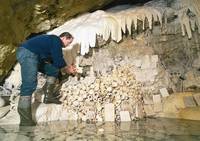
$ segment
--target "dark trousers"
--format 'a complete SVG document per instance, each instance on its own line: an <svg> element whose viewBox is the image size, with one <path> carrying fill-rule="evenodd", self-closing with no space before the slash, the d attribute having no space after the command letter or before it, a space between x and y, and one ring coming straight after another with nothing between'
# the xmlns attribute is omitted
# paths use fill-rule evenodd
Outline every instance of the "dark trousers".
<svg viewBox="0 0 200 141"><path fill-rule="evenodd" d="M19 47L17 50L17 52L16 56L19 63L21 67L21 73L22 81L20 95L23 96L31 96L32 94L35 90L37 86L37 75L38 71L39 71L49 76L58 77L59 71L60 70L52 65L52 64L39 61L38 55L37 55L34 53L23 47Z"/></svg>

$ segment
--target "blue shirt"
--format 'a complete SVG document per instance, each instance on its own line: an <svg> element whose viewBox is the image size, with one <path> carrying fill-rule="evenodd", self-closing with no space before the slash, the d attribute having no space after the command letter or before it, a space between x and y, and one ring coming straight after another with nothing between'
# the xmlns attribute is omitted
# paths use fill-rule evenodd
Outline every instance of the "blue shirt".
<svg viewBox="0 0 200 141"><path fill-rule="evenodd" d="M63 46L62 42L58 36L54 35L49 35L43 34L45 35L41 35L31 38L23 43L22 44L21 46L25 48L38 55L40 61L41 60L46 60L50 58L51 58L53 66L55 66L57 68L61 68L65 66L66 66L65 60L64 60L62 52L62 46Z"/></svg>

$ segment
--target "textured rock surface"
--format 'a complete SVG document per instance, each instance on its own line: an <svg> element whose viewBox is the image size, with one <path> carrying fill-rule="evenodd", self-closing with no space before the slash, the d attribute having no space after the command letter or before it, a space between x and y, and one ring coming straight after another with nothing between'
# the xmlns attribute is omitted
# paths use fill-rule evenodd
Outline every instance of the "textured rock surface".
<svg viewBox="0 0 200 141"><path fill-rule="evenodd" d="M187 107L187 105L184 101L184 98L187 97L193 97L193 95L198 95L195 93L176 93L178 94L174 94L165 99L164 98L163 105L163 112L160 112L157 116L172 118L188 119L193 120L200 120L199 113L200 115L200 108L199 106Z"/></svg>
<svg viewBox="0 0 200 141"><path fill-rule="evenodd" d="M114 0L83 0L79 1L75 0L58 0L54 1L48 0L41 0L29 1L19 0L13 1L1 0L0 10L0 50L1 54L0 55L0 83L13 66L15 62L15 54L16 46L24 40L28 36L32 33L36 33L46 31L58 26L68 19L78 14L85 12L94 10L99 8L108 4Z"/></svg>

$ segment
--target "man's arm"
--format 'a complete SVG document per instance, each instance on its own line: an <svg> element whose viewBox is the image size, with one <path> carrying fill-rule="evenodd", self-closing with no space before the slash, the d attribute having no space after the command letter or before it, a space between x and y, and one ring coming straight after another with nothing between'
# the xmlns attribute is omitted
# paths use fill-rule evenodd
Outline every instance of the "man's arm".
<svg viewBox="0 0 200 141"><path fill-rule="evenodd" d="M74 74L76 72L76 68L73 64L71 65L67 65L67 64L64 59L63 56L62 49L62 45L59 39L60 38L57 38L53 40L53 47L51 49L51 54L53 62L53 65L57 68L64 68L65 72L69 74Z"/></svg>
<svg viewBox="0 0 200 141"><path fill-rule="evenodd" d="M67 66L67 65L63 57L62 49L62 45L60 40L58 39L60 38L56 38L54 39L53 40L53 45L51 49L51 55L53 62L53 66L55 66L57 68L62 68L66 66Z"/></svg>
<svg viewBox="0 0 200 141"><path fill-rule="evenodd" d="M66 73L71 74L73 74L77 72L77 70L75 66L74 65L71 65L67 66L64 68Z"/></svg>

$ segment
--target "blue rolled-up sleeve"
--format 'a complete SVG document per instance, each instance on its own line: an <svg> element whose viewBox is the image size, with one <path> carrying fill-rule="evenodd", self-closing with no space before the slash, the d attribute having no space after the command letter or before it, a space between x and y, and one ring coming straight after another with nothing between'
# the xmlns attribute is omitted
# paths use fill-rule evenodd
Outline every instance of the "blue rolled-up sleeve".
<svg viewBox="0 0 200 141"><path fill-rule="evenodd" d="M60 42L59 39L55 39L54 41L53 39L53 45L51 49L51 54L53 62L53 66L55 66L57 68L61 68L66 66L67 65L63 57L62 48L61 40Z"/></svg>

